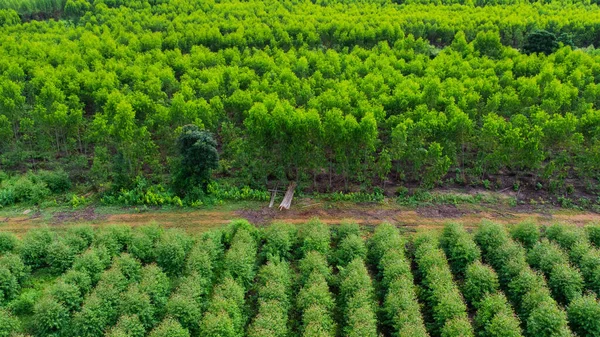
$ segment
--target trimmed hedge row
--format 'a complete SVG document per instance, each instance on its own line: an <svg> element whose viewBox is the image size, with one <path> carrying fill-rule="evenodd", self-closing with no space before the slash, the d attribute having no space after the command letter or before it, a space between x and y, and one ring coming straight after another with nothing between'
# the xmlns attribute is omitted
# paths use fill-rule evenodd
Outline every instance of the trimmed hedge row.
<svg viewBox="0 0 600 337"><path fill-rule="evenodd" d="M223 246L221 242L221 233L217 231L205 234L201 240L193 247L188 255L184 270L185 276L180 280L178 288L173 292L166 305L166 315L178 321L181 326L194 336L199 335L200 324L207 300L212 290L215 274L219 266L219 261L223 253Z"/></svg>
<svg viewBox="0 0 600 337"><path fill-rule="evenodd" d="M335 336L336 325L333 319L333 311L335 306L335 302L332 293L330 292L327 280L331 279L331 270L327 263L326 259L319 251L309 251L306 255L299 263L298 267L300 274L300 282L301 288L296 299L296 307L301 317L301 335L304 337L316 337Z"/></svg>
<svg viewBox="0 0 600 337"><path fill-rule="evenodd" d="M421 280L422 296L427 305L427 309L432 321L430 331L432 335L449 337L452 336L474 336L473 329L468 319L466 306L459 290L452 277L451 271L443 251L438 248L438 240L432 236L424 235L420 235L415 240L415 261L417 265L418 274Z"/></svg>
<svg viewBox="0 0 600 337"><path fill-rule="evenodd" d="M584 279L578 269L570 265L568 257L557 244L549 242L546 238L531 247L527 255L528 263L535 269L542 271L546 277L553 296L561 305L566 305L576 298L581 296L584 288Z"/></svg>
<svg viewBox="0 0 600 337"><path fill-rule="evenodd" d="M383 321L382 326L386 329L390 330L393 336L404 337L427 337L428 335L424 325L423 318L421 314L409 261L406 258L404 252L405 242L395 227L389 224L381 224L376 229L369 242L369 259L373 265L377 265L378 277L381 283L383 303L382 310Z"/></svg>
<svg viewBox="0 0 600 337"><path fill-rule="evenodd" d="M465 300L470 307L477 310L473 323L478 337L513 336L522 336L519 321L503 294L499 290L499 282L495 271L489 266L481 262L481 252L471 235L467 232L463 226L455 224L448 224L444 227L439 244L445 252L455 275L462 283L462 289Z"/></svg>
<svg viewBox="0 0 600 337"><path fill-rule="evenodd" d="M486 222L480 226L475 235L475 240L481 249L484 260L492 266L498 274L500 284L517 310L525 325L525 334L532 337L557 336L571 336L568 326L566 314L558 305L552 297L543 276L533 271L526 262L525 252L524 248L511 239L505 229L500 225Z"/></svg>
<svg viewBox="0 0 600 337"><path fill-rule="evenodd" d="M359 256L350 261L345 267L340 269L339 278L340 278L339 297L340 304L343 314L343 335L350 337L377 337L377 318L375 312L375 300L374 291L370 277L363 259ZM346 238L355 237L354 233Z"/></svg>
<svg viewBox="0 0 600 337"><path fill-rule="evenodd" d="M248 330L247 336L252 337L284 337L288 336L288 314L291 307L291 301L292 281L290 268L287 262L280 262L270 261L259 270L258 281L259 286L257 290L258 304L258 311Z"/></svg>

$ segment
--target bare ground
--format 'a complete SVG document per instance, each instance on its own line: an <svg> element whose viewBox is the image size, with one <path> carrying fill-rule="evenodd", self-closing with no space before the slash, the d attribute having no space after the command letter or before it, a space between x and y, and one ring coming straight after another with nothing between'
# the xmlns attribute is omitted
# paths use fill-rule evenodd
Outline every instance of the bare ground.
<svg viewBox="0 0 600 337"><path fill-rule="evenodd" d="M476 226L485 220L506 224L529 221L544 225L558 222L580 226L593 222L600 222L600 214L589 212L579 212L556 209L523 207L507 207L495 205L434 205L411 208L383 204L359 204L345 203L327 204L306 199L300 201L289 210L283 211L260 204L255 207L218 207L211 209L165 211L161 210L152 210L140 213L124 210L116 214L106 214L92 207L81 210L56 212L43 216L38 212L33 212L26 215L11 216L0 218L0 231L10 231L21 235L32 228L46 225L59 229L83 223L99 226L111 224L124 224L136 226L152 223L157 223L167 227L175 227L184 229L189 232L201 232L223 225L236 218L244 218L257 225L261 226L276 222L285 222L295 224L302 224L313 218L317 218L328 224L338 224L345 221L354 222L371 227L385 221L410 230L433 229L438 228L449 222L458 222L470 227Z"/></svg>

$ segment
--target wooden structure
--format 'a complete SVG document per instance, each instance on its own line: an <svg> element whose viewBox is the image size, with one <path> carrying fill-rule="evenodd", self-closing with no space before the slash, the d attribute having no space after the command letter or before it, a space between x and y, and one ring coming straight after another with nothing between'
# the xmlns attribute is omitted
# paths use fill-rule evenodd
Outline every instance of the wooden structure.
<svg viewBox="0 0 600 337"><path fill-rule="evenodd" d="M294 193L295 189L297 185L296 182L292 181L288 186L287 191L279 207L280 210L286 209L286 210L290 208Z"/></svg>

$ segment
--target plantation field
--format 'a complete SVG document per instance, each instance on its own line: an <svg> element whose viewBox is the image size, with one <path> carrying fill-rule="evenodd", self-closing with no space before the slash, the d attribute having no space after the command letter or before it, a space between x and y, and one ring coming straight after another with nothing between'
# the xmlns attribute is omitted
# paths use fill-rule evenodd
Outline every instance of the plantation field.
<svg viewBox="0 0 600 337"><path fill-rule="evenodd" d="M600 210L600 52L600 10L596 1L378 0L261 1L163 0L0 0L0 207L25 204L47 206L84 204L193 207L233 200L268 200L269 190L297 183L299 194L330 194L340 199L381 198L411 194L415 189L448 188L480 188L492 191L511 190L539 194L557 204Z"/></svg>
<svg viewBox="0 0 600 337"><path fill-rule="evenodd" d="M562 225L539 226L528 222L503 225L485 221L468 230L460 224L446 224L440 230L409 232L386 223L371 228L348 222L332 227L314 219L298 226L283 223L257 228L242 219L201 234L190 235L178 229L165 229L157 225L135 227L111 225L102 227L76 226L57 232L47 227L34 229L19 238L7 232L0 233L0 336L223 336L519 336L535 337L556 336L597 336L600 332L600 302L596 299L600 289L600 226L579 227Z"/></svg>

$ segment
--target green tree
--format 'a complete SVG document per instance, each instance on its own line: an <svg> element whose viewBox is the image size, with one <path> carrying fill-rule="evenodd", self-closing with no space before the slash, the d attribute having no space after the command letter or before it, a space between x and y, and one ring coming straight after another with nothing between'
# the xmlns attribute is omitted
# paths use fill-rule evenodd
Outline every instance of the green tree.
<svg viewBox="0 0 600 337"><path fill-rule="evenodd" d="M180 157L177 170L173 179L175 187L183 194L190 191L195 187L200 187L205 190L210 180L210 175L212 170L218 167L219 156L217 150L217 144L211 134L206 131L200 129L195 125L186 125L177 139L177 147Z"/></svg>

